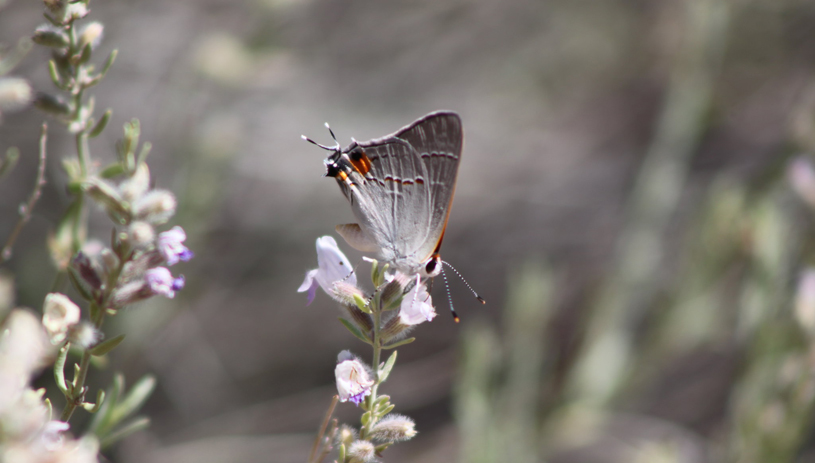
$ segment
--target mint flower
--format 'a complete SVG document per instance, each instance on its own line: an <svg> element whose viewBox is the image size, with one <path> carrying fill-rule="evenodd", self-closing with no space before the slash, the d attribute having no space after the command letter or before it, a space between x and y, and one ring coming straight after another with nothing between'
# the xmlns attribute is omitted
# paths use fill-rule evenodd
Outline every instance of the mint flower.
<svg viewBox="0 0 815 463"><path fill-rule="evenodd" d="M156 267L145 272L145 281L154 294L162 295L168 298L174 298L175 292L181 290L185 284L185 279L183 275L174 278L169 270L164 267Z"/></svg>
<svg viewBox="0 0 815 463"><path fill-rule="evenodd" d="M178 225L169 230L158 234L156 246L159 252L164 258L168 266L174 265L180 261L188 261L194 257L194 253L182 244L186 239L186 235L183 229Z"/></svg>
<svg viewBox="0 0 815 463"><path fill-rule="evenodd" d="M432 299L427 290L425 285L421 283L416 283L413 288L403 297L400 308L399 321L404 325L410 326L419 324L427 321L431 321L436 315L435 309L432 305Z"/></svg>
<svg viewBox="0 0 815 463"><path fill-rule="evenodd" d="M366 396L371 394L371 387L375 382L370 379L367 367L355 357L348 350L344 350L338 356L338 363L335 369L335 374L340 402L351 401L358 406Z"/></svg>
<svg viewBox="0 0 815 463"><path fill-rule="evenodd" d="M80 308L66 296L60 293L49 293L46 297L44 302L42 323L46 330L53 344L58 344L65 340L68 331L78 323L80 319Z"/></svg>
<svg viewBox="0 0 815 463"><path fill-rule="evenodd" d="M313 301L318 286L322 288L328 295L334 297L334 283L341 281L356 287L356 276L351 267L350 262L338 247L334 238L330 236L324 236L316 239L316 245L318 261L318 268L308 271L305 278L297 292L308 292L307 306Z"/></svg>

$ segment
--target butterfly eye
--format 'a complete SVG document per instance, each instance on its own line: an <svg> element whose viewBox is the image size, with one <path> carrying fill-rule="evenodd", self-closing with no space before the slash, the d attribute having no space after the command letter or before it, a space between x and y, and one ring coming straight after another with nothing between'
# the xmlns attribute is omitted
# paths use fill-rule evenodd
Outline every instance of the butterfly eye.
<svg viewBox="0 0 815 463"><path fill-rule="evenodd" d="M428 276L434 276L438 275L441 270L440 261L440 256L436 255L428 261L425 267L425 271Z"/></svg>
<svg viewBox="0 0 815 463"><path fill-rule="evenodd" d="M326 176L332 177L336 177L340 174L340 170L336 163L327 163L326 166Z"/></svg>

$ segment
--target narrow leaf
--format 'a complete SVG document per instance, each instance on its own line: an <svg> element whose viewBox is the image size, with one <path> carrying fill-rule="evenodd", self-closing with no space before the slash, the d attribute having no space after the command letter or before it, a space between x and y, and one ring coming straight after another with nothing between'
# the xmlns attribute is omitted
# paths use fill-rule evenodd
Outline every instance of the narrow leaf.
<svg viewBox="0 0 815 463"><path fill-rule="evenodd" d="M405 345L411 343L415 341L415 337L410 337L412 338L407 338L403 340L399 341L386 345L383 346L383 349L391 349Z"/></svg>
<svg viewBox="0 0 815 463"><path fill-rule="evenodd" d="M356 337L367 344L371 344L371 340L358 329L355 325L348 321L342 318L339 318L339 321Z"/></svg>
<svg viewBox="0 0 815 463"><path fill-rule="evenodd" d="M125 337L125 333L115 337L107 340L98 344L89 350L90 354L96 356L102 356L108 353L122 342Z"/></svg>

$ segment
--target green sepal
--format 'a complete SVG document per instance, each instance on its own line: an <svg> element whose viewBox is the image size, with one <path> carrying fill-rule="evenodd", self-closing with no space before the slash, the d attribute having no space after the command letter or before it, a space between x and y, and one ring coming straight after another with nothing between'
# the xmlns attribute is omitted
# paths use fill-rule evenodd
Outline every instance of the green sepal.
<svg viewBox="0 0 815 463"><path fill-rule="evenodd" d="M152 144L149 142L144 142L140 151L137 157L137 161L136 166L146 162L146 159L150 152L152 148Z"/></svg>
<svg viewBox="0 0 815 463"><path fill-rule="evenodd" d="M77 59L77 64L83 64L87 63L90 59L92 54L92 48L90 43L87 43L82 49Z"/></svg>
<svg viewBox="0 0 815 463"><path fill-rule="evenodd" d="M344 443L343 443L339 445L338 452L338 462L342 462L344 463L346 459L346 448Z"/></svg>
<svg viewBox="0 0 815 463"><path fill-rule="evenodd" d="M100 389L97 393L96 403L91 403L85 402L81 404L84 409L90 413L97 413L101 407L104 402L105 396L105 392Z"/></svg>
<svg viewBox="0 0 815 463"><path fill-rule="evenodd" d="M48 421L51 421L53 418L53 406L51 401L50 398L46 398L42 401L45 406L47 411Z"/></svg>
<svg viewBox="0 0 815 463"><path fill-rule="evenodd" d="M380 416L384 416L391 412L395 407L395 405L393 404L388 404L388 405L379 410L378 413Z"/></svg>
<svg viewBox="0 0 815 463"><path fill-rule="evenodd" d="M114 337L103 342L98 344L89 350L89 353L94 356L102 356L106 354L119 345L125 338L125 334L121 334L121 335Z"/></svg>
<svg viewBox="0 0 815 463"><path fill-rule="evenodd" d="M59 390L67 397L69 393L69 390L65 379L64 368L70 347L70 343L66 343L59 351L54 364L54 372L55 382Z"/></svg>
<svg viewBox="0 0 815 463"><path fill-rule="evenodd" d="M146 417L138 417L104 437L100 442L100 448L105 449L122 439L138 431L148 428L150 424L150 419Z"/></svg>
<svg viewBox="0 0 815 463"><path fill-rule="evenodd" d="M367 300L361 296L357 294L353 294L353 297L355 304L359 310L365 313L370 314L372 313Z"/></svg>
<svg viewBox="0 0 815 463"><path fill-rule="evenodd" d="M372 344L372 341L364 334L360 331L356 325L345 319L340 317L339 320L353 335L362 341L368 344Z"/></svg>
<svg viewBox="0 0 815 463"><path fill-rule="evenodd" d="M389 443L378 444L380 445L375 446L375 453L378 454L382 452L387 449L387 448L393 444L392 442L387 442Z"/></svg>
<svg viewBox="0 0 815 463"><path fill-rule="evenodd" d="M99 75L100 77L104 77L108 71L111 67L117 57L118 51L117 49L114 49L109 55Z"/></svg>
<svg viewBox="0 0 815 463"><path fill-rule="evenodd" d="M85 284L77 277L75 268L69 266L67 274L72 285L84 300L89 301L95 300L91 293L87 288Z"/></svg>
<svg viewBox="0 0 815 463"><path fill-rule="evenodd" d="M48 65L49 70L49 74L54 84L57 88L63 89L64 85L60 77L59 72L57 68L56 62L53 60L49 60Z"/></svg>
<svg viewBox="0 0 815 463"><path fill-rule="evenodd" d="M415 341L415 337L412 337L399 341L389 344L383 346L383 349L391 349L405 345L411 343Z"/></svg>
<svg viewBox="0 0 815 463"><path fill-rule="evenodd" d="M114 178L124 174L125 170L121 163L116 162L109 165L102 170L99 175L103 178L108 179Z"/></svg>
<svg viewBox="0 0 815 463"><path fill-rule="evenodd" d="M382 368L379 372L379 383L384 382L388 377L395 363L397 356L397 351L394 351L387 360Z"/></svg>
<svg viewBox="0 0 815 463"><path fill-rule="evenodd" d="M90 138L94 138L101 134L101 133L106 127L112 115L112 109L107 109L100 119L91 130L88 135Z"/></svg>

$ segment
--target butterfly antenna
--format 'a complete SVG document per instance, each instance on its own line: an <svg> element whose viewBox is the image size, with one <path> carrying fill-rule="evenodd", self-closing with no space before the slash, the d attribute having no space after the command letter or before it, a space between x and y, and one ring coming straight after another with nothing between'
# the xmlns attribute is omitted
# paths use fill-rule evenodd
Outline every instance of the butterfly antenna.
<svg viewBox="0 0 815 463"><path fill-rule="evenodd" d="M442 261L443 265L447 266L456 274L467 287L471 291L478 301L484 304L486 303L485 299L480 296L469 284L464 278L452 265L445 261ZM442 266L442 275L443 273L444 266ZM446 282L446 276L445 279ZM449 288L448 291L449 293Z"/></svg>
<svg viewBox="0 0 815 463"><path fill-rule="evenodd" d="M315 145L325 150L330 151L337 151L341 150L341 146L337 140L335 135L333 131L330 127L326 121L325 126L329 131L336 144L334 146L330 146L324 145L315 141L304 135L300 135L302 139Z"/></svg>
<svg viewBox="0 0 815 463"><path fill-rule="evenodd" d="M457 314L454 309L451 295L449 287L449 283L444 270L444 268L442 265L441 273L445 283L445 287L448 299L449 306L451 311L451 313L455 322L458 323L460 320Z"/></svg>
<svg viewBox="0 0 815 463"><path fill-rule="evenodd" d="M336 144L336 147L339 148L340 146L340 145L333 131L330 127L328 123L327 121L324 126L328 129L331 136L334 140Z"/></svg>

